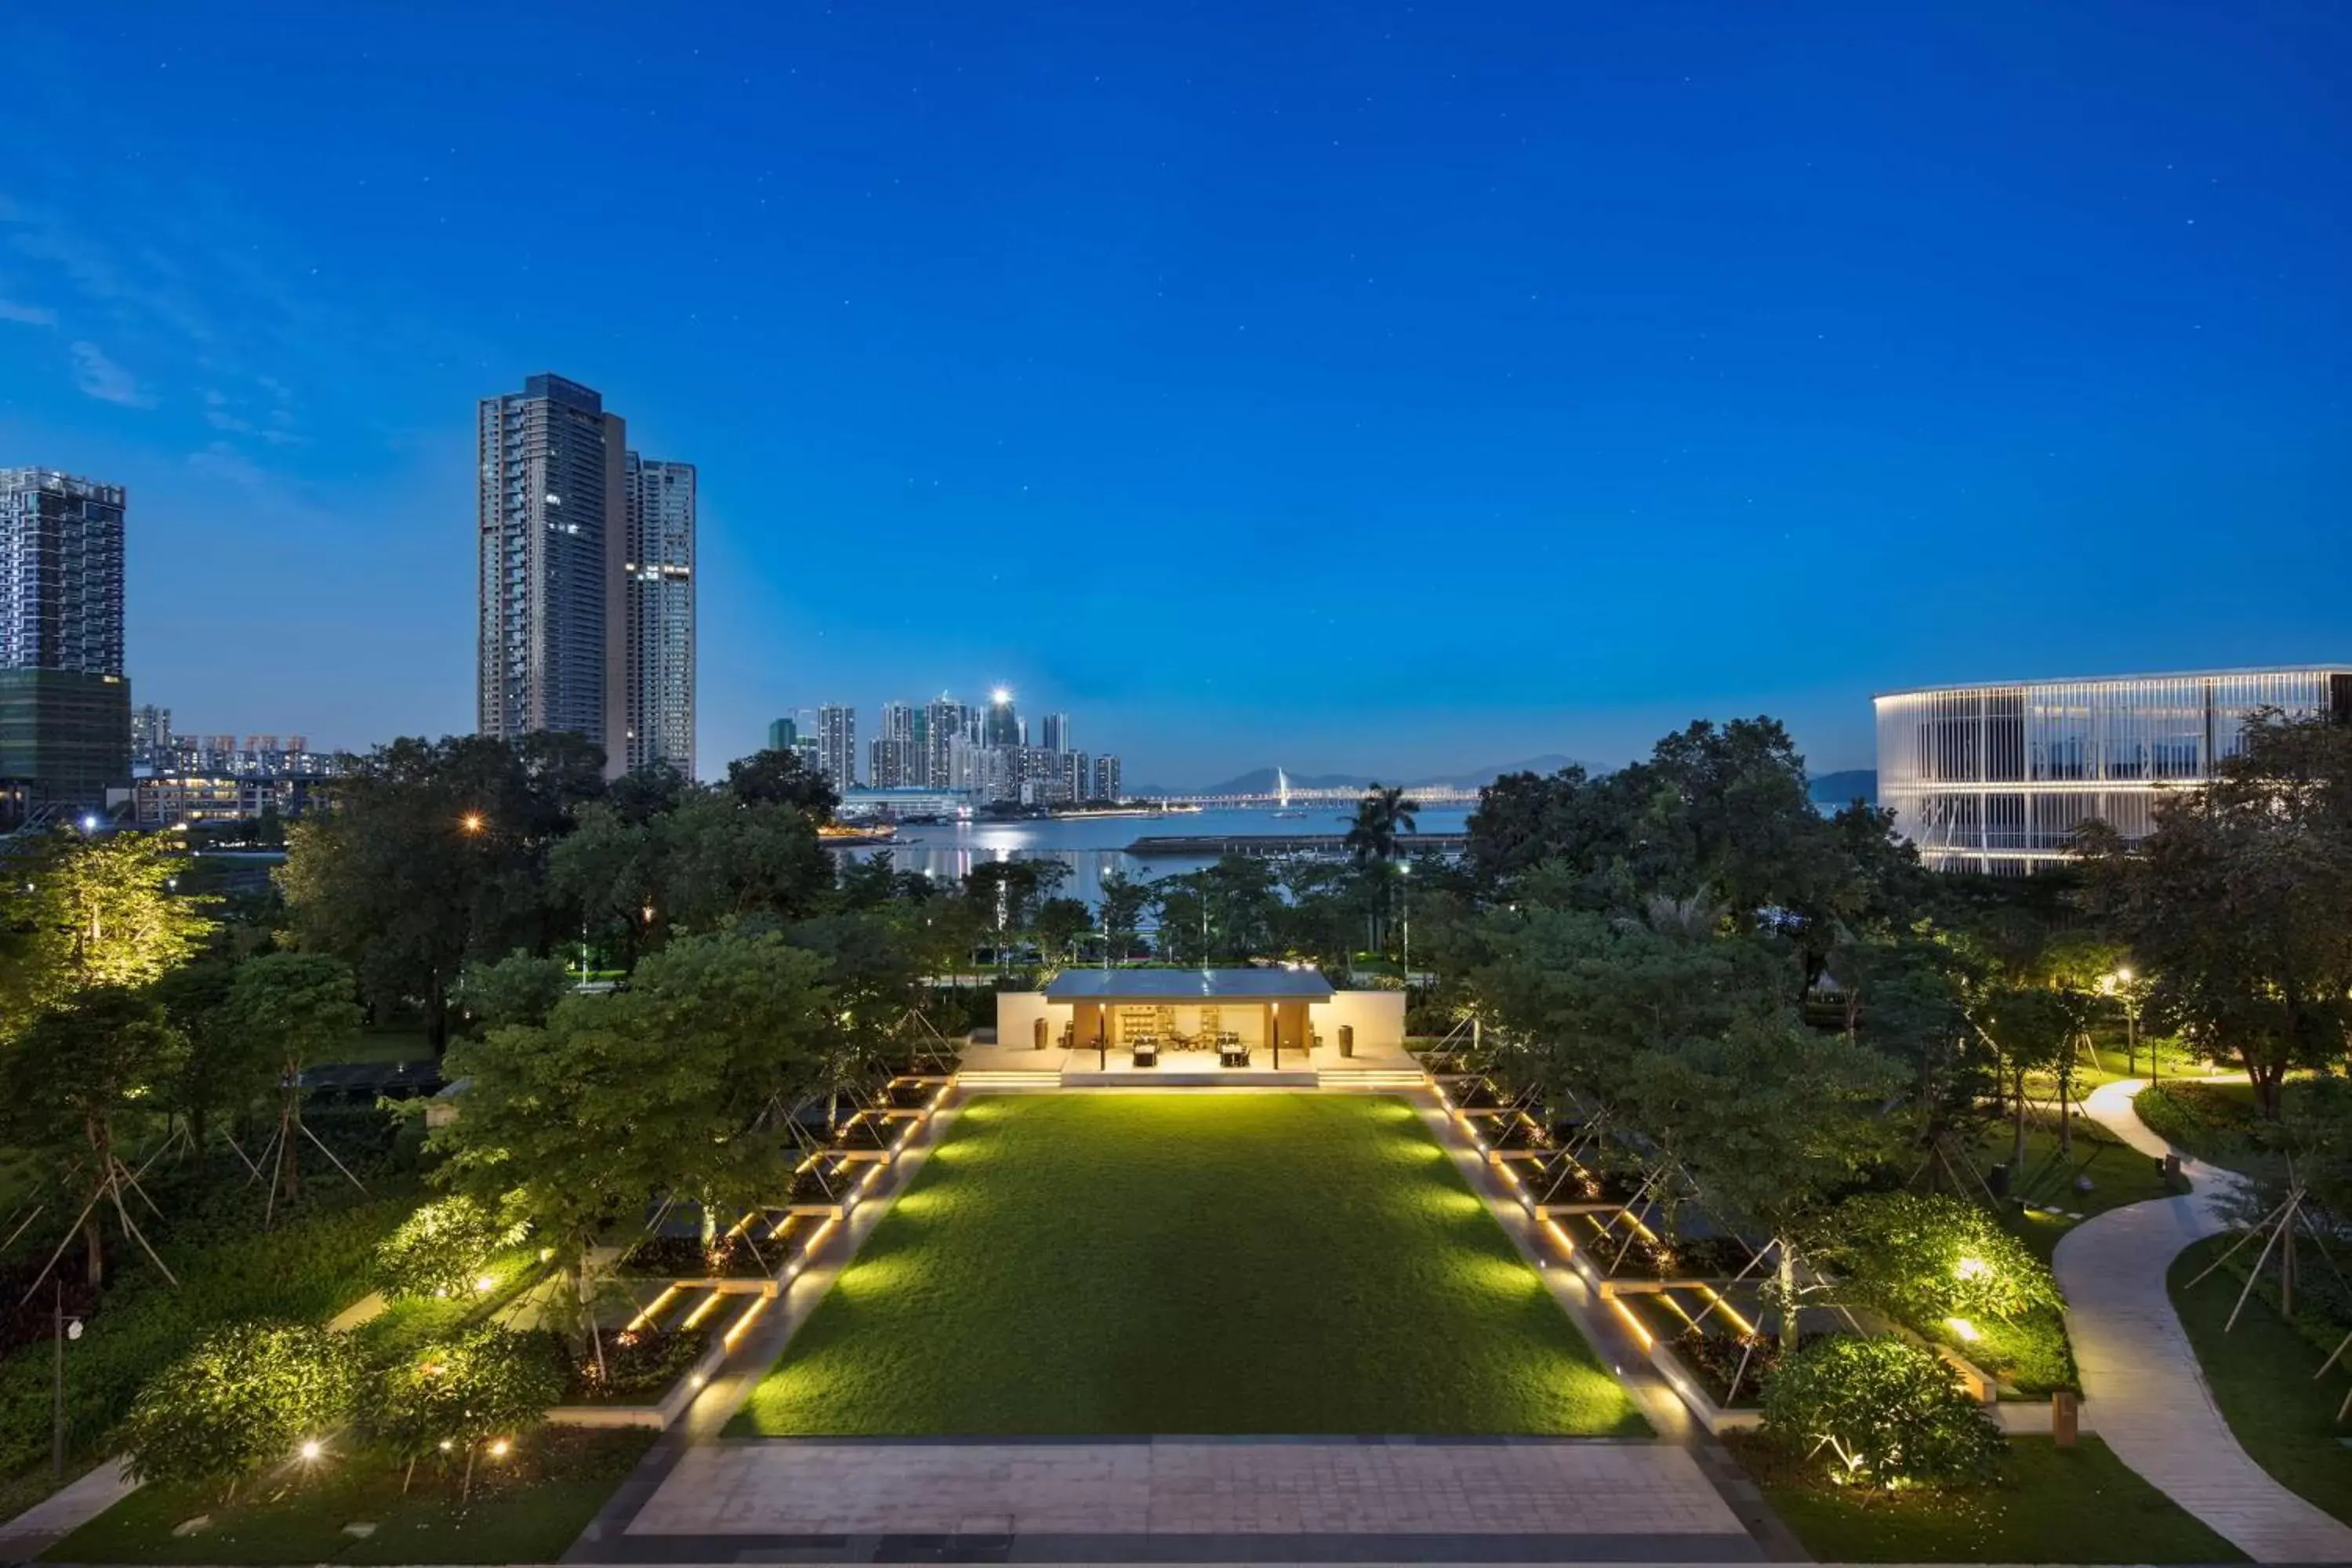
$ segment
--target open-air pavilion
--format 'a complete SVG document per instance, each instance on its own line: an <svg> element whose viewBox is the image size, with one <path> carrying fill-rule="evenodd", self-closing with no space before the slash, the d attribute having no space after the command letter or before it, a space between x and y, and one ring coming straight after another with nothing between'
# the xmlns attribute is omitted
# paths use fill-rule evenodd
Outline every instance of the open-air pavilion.
<svg viewBox="0 0 2352 1568"><path fill-rule="evenodd" d="M1311 968L1208 968L1068 969L1054 976L1041 991L1000 993L996 1042L964 1052L964 1069L1044 1069L1072 1075L1129 1074L1170 1079L1207 1073L1217 1078L1288 1077L1409 1068L1412 1064L1402 1049L1402 993L1336 990L1328 978Z"/></svg>

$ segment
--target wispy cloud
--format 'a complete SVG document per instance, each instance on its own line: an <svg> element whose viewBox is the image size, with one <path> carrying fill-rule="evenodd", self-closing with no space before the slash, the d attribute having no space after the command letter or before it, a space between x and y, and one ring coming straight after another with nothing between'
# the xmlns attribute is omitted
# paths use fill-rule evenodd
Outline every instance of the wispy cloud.
<svg viewBox="0 0 2352 1568"><path fill-rule="evenodd" d="M39 327L54 327L58 321L55 311L5 299L0 299L0 321Z"/></svg>
<svg viewBox="0 0 2352 1568"><path fill-rule="evenodd" d="M89 396L119 405L142 408L154 406L154 398L142 390L134 375L112 360L96 343L79 340L71 344L78 388Z"/></svg>

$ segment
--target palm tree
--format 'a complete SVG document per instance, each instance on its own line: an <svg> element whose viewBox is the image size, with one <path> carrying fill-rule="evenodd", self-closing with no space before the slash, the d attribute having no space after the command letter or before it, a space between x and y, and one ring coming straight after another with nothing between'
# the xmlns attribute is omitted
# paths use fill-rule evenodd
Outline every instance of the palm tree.
<svg viewBox="0 0 2352 1568"><path fill-rule="evenodd" d="M1419 803L1407 798L1402 786L1384 786L1374 780L1358 804L1353 817L1340 819L1349 824L1343 845L1360 864L1374 860L1386 862L1397 857L1400 836L1416 831Z"/></svg>

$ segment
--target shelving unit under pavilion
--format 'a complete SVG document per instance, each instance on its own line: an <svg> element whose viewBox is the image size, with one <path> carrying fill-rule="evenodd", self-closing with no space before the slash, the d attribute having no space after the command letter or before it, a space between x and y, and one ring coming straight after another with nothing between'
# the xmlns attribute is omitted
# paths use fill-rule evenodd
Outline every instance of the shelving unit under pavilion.
<svg viewBox="0 0 2352 1568"><path fill-rule="evenodd" d="M1140 1035L1155 1037L1163 1051L1215 1051L1218 1032L1236 1034L1255 1061L1279 1068L1284 1052L1297 1051L1296 1063L1306 1066L1311 1029L1310 1007L1331 1001L1335 989L1322 974L1312 969L1268 968L1195 969L1071 969L1061 972L1044 987L1046 1001L1072 1007L1070 1046L1075 1051L1095 1050L1105 1056L1128 1050Z"/></svg>

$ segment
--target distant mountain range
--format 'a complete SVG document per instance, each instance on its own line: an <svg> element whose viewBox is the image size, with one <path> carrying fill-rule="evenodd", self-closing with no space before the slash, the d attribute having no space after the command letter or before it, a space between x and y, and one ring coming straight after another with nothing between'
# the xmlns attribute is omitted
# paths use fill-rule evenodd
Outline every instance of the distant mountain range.
<svg viewBox="0 0 2352 1568"><path fill-rule="evenodd" d="M1393 774L1382 776L1378 783L1404 784L1408 789L1444 786L1477 788L1506 773L1526 772L1548 773L1571 764L1575 760L1561 754L1547 754L1501 765L1450 772L1440 774L1404 779ZM1154 785L1138 785L1131 793L1147 795L1262 795L1274 793L1277 786L1277 769L1265 766L1214 784L1181 789ZM1375 781L1369 775L1344 773L1290 773L1287 780L1293 788L1314 789L1364 788Z"/></svg>
<svg viewBox="0 0 2352 1568"><path fill-rule="evenodd" d="M1877 798L1877 774L1874 769L1839 770L1810 780L1809 794L1811 800L1823 805L1844 806L1858 797L1874 805Z"/></svg>

